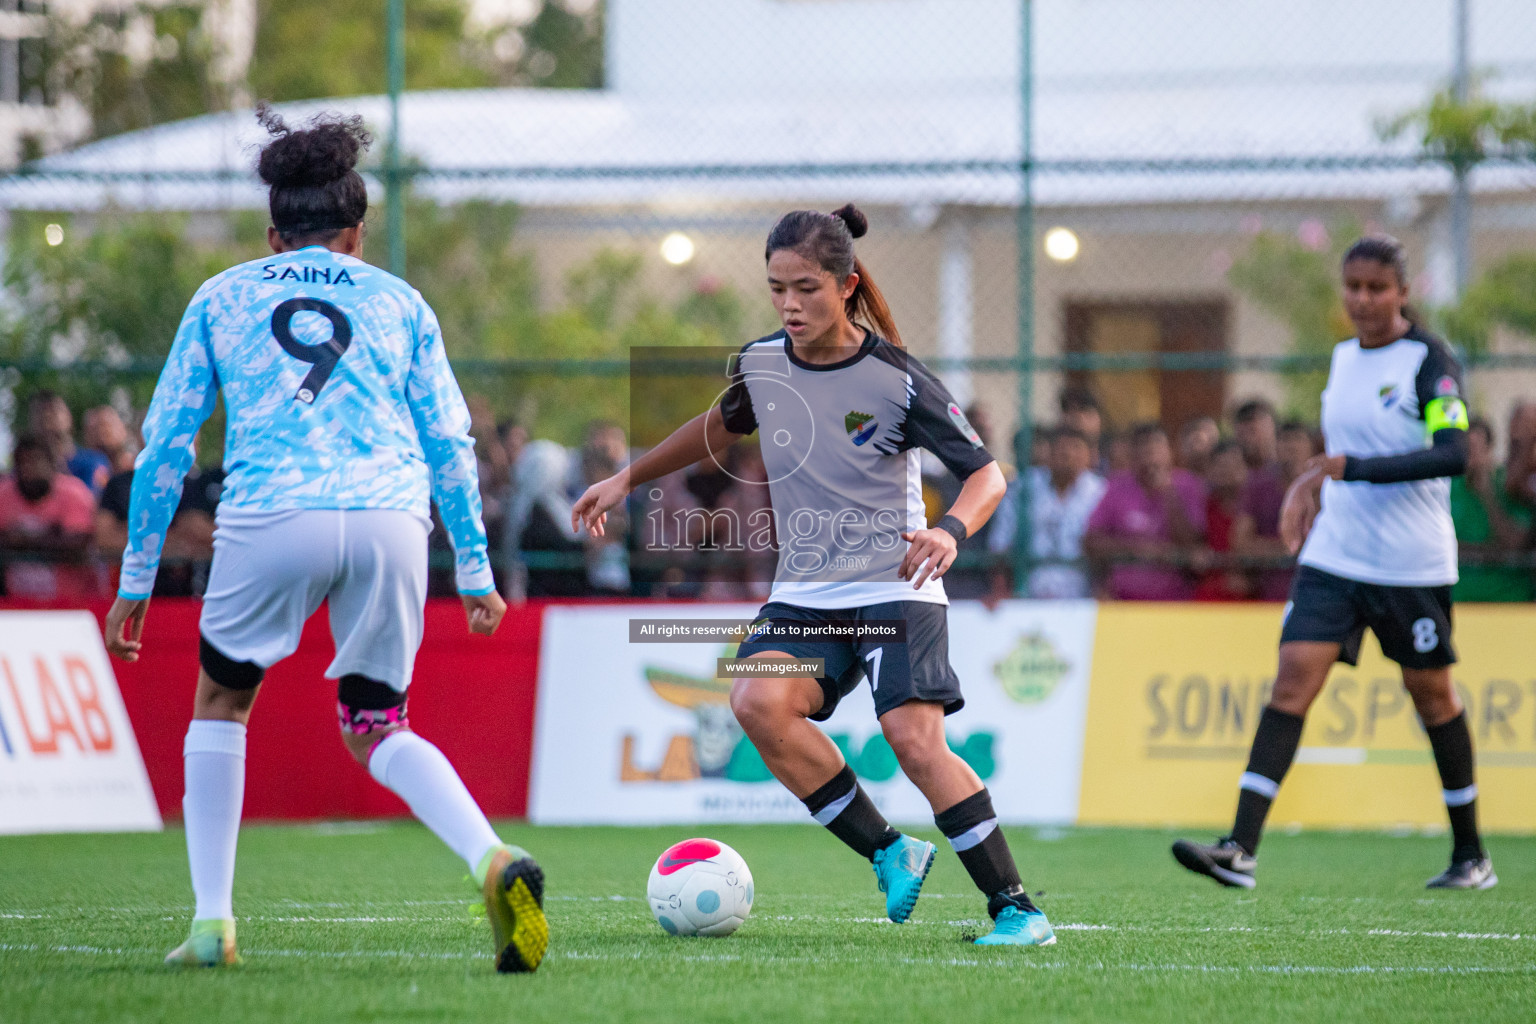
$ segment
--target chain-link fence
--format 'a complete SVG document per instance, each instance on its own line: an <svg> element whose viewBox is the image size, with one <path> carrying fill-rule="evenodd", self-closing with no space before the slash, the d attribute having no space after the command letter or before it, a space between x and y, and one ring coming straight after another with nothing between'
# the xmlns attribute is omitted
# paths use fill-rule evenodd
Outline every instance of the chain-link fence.
<svg viewBox="0 0 1536 1024"><path fill-rule="evenodd" d="M1471 409L1493 423L1496 488L1527 523L1524 400L1536 400L1536 115L1536 23L1521 0L1374 0L1256 5L1120 0L610 0L602 6L602 88L413 91L282 105L291 120L325 108L361 112L381 140L371 156L370 259L395 262L438 310L480 433L489 523L510 567L530 510L515 496L513 459L526 439L562 446L558 506L582 480L623 459L632 409L629 352L638 347L734 347L778 327L764 282L762 240L783 211L859 203L872 225L858 252L888 298L908 348L938 372L1009 470L1049 458L1033 436L1062 422L1061 395L1078 396L1069 422L1093 430L1091 460L1106 472L1126 468L1135 424L1161 423L1193 470L1208 472L1200 438L1242 433L1233 413L1257 399L1296 445L1315 421L1330 345L1352 333L1337 296L1338 256L1362 232L1388 231L1406 243L1419 310L1465 354ZM204 275L263 250L264 195L249 171L261 133L248 110L224 112L105 139L28 164L0 184L9 225L6 357L18 421L31 391L49 386L76 408L112 401L124 414L143 407L183 302ZM1030 559L1065 556L1027 543L1050 516L1015 486L1016 559L997 537L968 546L969 595L1025 588ZM571 588L659 591L639 549L624 554L635 575L561 534L521 561L526 571L565 566ZM517 53L534 4L475 4L480 20L508 22L496 45ZM708 510L727 488L703 471L675 483ZM1524 560L1526 544L1468 548L1469 559ZM936 470L926 496L938 512L956 487ZM711 593L688 568L666 593ZM1288 453L1249 450L1250 473ZM215 461L221 441L210 432L202 450Z"/></svg>

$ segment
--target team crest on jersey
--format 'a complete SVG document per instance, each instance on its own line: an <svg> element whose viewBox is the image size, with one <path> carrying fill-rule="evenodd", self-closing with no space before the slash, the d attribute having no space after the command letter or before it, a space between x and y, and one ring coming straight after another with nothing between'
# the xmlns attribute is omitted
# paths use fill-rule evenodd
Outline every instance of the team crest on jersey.
<svg viewBox="0 0 1536 1024"><path fill-rule="evenodd" d="M1392 408L1396 403L1400 397L1398 385L1383 385L1379 390L1378 394L1383 408L1388 409Z"/></svg>
<svg viewBox="0 0 1536 1024"><path fill-rule="evenodd" d="M983 446L982 440L961 409L952 401L947 408L948 416L957 428L975 447L979 448Z"/></svg>
<svg viewBox="0 0 1536 1024"><path fill-rule="evenodd" d="M878 421L872 415L856 411L850 411L845 416L845 428L854 445L859 446L863 445L873 437L878 428Z"/></svg>

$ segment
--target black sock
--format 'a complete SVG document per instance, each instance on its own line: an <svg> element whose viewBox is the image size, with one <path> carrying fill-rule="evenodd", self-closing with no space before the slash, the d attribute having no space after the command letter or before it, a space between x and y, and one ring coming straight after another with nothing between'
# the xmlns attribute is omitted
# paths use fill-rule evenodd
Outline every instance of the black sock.
<svg viewBox="0 0 1536 1024"><path fill-rule="evenodd" d="M852 768L845 765L839 773L803 801L814 818L851 848L867 859L873 860L875 852L885 848L900 839L900 833L891 827L859 784Z"/></svg>
<svg viewBox="0 0 1536 1024"><path fill-rule="evenodd" d="M1256 853L1267 814L1280 784L1294 759L1304 724L1304 718L1266 706L1261 714L1246 770L1240 780L1240 792L1236 816L1231 837L1251 855Z"/></svg>
<svg viewBox="0 0 1536 1024"><path fill-rule="evenodd" d="M1476 822L1476 802L1477 790L1474 777L1474 761L1472 740L1464 711L1449 721L1437 726L1426 728L1443 787L1443 793L1452 830L1453 845L1452 862L1484 857Z"/></svg>
<svg viewBox="0 0 1536 1024"><path fill-rule="evenodd" d="M948 839L975 884L988 899L988 911L994 918L1004 905L1013 905L1029 912L1036 909L1024 890L1017 867L993 809L988 791L984 789L937 814L934 822Z"/></svg>

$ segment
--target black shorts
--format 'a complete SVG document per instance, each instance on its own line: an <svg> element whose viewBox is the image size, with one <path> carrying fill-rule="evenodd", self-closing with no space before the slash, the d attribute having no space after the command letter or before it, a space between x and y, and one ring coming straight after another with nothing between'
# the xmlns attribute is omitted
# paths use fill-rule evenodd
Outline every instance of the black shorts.
<svg viewBox="0 0 1536 1024"><path fill-rule="evenodd" d="M1402 667L1421 669L1446 667L1458 661L1451 642L1452 611L1451 586L1387 586L1352 580L1303 564L1296 572L1285 614L1280 643L1308 641L1340 643L1339 661L1356 666L1365 628L1375 633L1384 654Z"/></svg>
<svg viewBox="0 0 1536 1024"><path fill-rule="evenodd" d="M818 681L824 693L823 707L810 718L821 722L831 717L838 703L866 677L870 680L877 717L911 700L942 702L946 716L960 710L964 704L956 674L948 661L947 606L923 601L900 600L847 609L813 609L773 601L762 606L753 625L765 620L802 623L859 622L901 620L905 622L904 641L846 639L794 640L781 638L747 639L737 649L739 659L768 650L800 658L823 658L825 673Z"/></svg>

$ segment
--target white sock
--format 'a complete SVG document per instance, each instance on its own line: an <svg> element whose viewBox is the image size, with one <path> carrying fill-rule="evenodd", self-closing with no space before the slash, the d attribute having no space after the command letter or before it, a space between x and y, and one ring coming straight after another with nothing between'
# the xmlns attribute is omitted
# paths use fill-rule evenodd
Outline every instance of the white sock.
<svg viewBox="0 0 1536 1024"><path fill-rule="evenodd" d="M233 919L232 894L238 832L242 813L246 748L246 726L235 721L193 720L184 742L185 793L182 805L192 883L196 900L195 919Z"/></svg>
<svg viewBox="0 0 1536 1024"><path fill-rule="evenodd" d="M412 732L396 731L374 746L368 765L370 773L376 780L402 798L416 817L466 862L473 873L488 850L500 844L499 838L447 759L436 746Z"/></svg>

